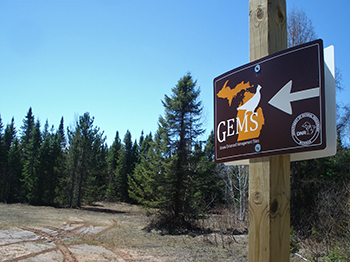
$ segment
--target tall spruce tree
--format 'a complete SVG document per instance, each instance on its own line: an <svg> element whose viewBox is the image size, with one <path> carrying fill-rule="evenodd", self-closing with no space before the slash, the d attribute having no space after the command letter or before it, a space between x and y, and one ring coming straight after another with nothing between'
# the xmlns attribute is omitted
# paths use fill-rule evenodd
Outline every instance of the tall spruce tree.
<svg viewBox="0 0 350 262"><path fill-rule="evenodd" d="M54 201L56 196L56 189L60 177L61 167L64 163L63 159L61 157L61 137L58 133L59 131L55 132L53 125L49 131L48 119L45 124L44 129L42 133L42 143L40 148L39 159L40 163L39 172L39 180L38 187L43 189L39 193L40 204L53 205L56 203Z"/></svg>
<svg viewBox="0 0 350 262"><path fill-rule="evenodd" d="M22 182L24 193L23 199L26 201L30 200L28 199L29 195L32 202L33 198L30 192L34 186L33 182L34 176L34 168L33 163L37 160L33 161L35 157L31 151L32 150L37 150L33 146L31 139L33 134L33 132L35 125L35 120L31 106L27 113L27 114L23 120L23 124L21 127L21 136L20 140L21 142L23 167L22 176Z"/></svg>
<svg viewBox="0 0 350 262"><path fill-rule="evenodd" d="M140 156L145 155L143 156L147 155L148 152L152 145L153 140L151 131L145 138L143 135L143 131L142 134L140 138L139 145L139 152Z"/></svg>
<svg viewBox="0 0 350 262"><path fill-rule="evenodd" d="M115 173L116 177L116 186L117 196L120 201L130 202L130 199L128 191L129 189L128 180L128 176L133 174L136 162L135 157L135 147L133 144L130 131L128 129L123 140L123 144L118 153L118 157L117 168Z"/></svg>
<svg viewBox="0 0 350 262"><path fill-rule="evenodd" d="M118 160L118 154L121 147L122 146L121 141L119 137L119 133L117 130L116 133L115 138L112 145L109 149L108 152L107 163L108 167L107 176L107 187L105 195L105 200L110 201L116 200L117 195L116 192L116 182L115 173L117 168Z"/></svg>
<svg viewBox="0 0 350 262"><path fill-rule="evenodd" d="M165 109L164 117L160 116L158 124L158 147L162 149L162 156L165 160L160 171L162 174L162 183L157 187L162 189L158 191L158 199L162 213L163 222L159 221L161 226L162 222L170 231L182 226L190 226L197 217L200 211L198 206L192 199L195 197L193 188L198 187L197 183L202 174L198 173L193 164L195 155L195 145L198 137L203 134L201 119L202 108L201 101L199 101L200 89L196 87L196 81L193 81L192 77L189 73L178 81L177 85L173 87L171 96L166 95L162 103Z"/></svg>
<svg viewBox="0 0 350 262"><path fill-rule="evenodd" d="M57 185L55 187L55 192L54 204L62 205L68 202L69 197L68 182L69 177L67 175L67 164L68 166L67 157L67 152L66 148L67 142L64 130L64 118L62 117L60 121L59 127L55 135L55 144L54 148L57 155L57 164L55 169Z"/></svg>
<svg viewBox="0 0 350 262"><path fill-rule="evenodd" d="M20 153L18 142L16 138L16 131L14 123L14 118L12 118L11 124L7 125L4 133L3 142L3 178L2 176L3 182L3 189L1 197L5 202L12 202L17 201L21 198L19 195L21 191L19 182L21 173L15 171L18 171L18 168L21 168L21 159L19 158L17 163L15 163L15 167L13 164L14 152ZM17 192L14 191L17 190Z"/></svg>
<svg viewBox="0 0 350 262"><path fill-rule="evenodd" d="M31 134L35 124L34 116L32 112L32 108L30 107L26 116L25 117L24 121L23 119L23 124L21 127L22 131L21 138L21 143L24 150L29 143L30 137L31 139Z"/></svg>
<svg viewBox="0 0 350 262"><path fill-rule="evenodd" d="M99 128L93 126L94 118L87 112L82 116L80 116L73 130L68 129L68 135L69 141L68 154L69 168L68 166L70 187L69 192L69 206L75 206L80 207L83 201L91 202L100 194L99 189L99 184L94 182L98 181L97 172L104 172L104 170L99 170L100 166L98 154L102 151L105 153L105 147L104 143L105 139Z"/></svg>
<svg viewBox="0 0 350 262"><path fill-rule="evenodd" d="M84 192L84 196L83 201L89 204L97 200L103 199L105 195L107 180L107 164L108 148L105 142L106 138L103 133L104 132L100 132L96 134L92 147L92 158L91 165L92 167L89 175L88 175Z"/></svg>
<svg viewBox="0 0 350 262"><path fill-rule="evenodd" d="M156 148L152 138L152 134L151 133L145 137L141 134L140 141L142 141L140 148L139 162L136 164L133 175L128 177L129 191L129 195L134 201L147 207L155 207L159 206L159 202L157 201L158 191L158 187L161 181L157 177L160 173L160 167L162 158L160 154L157 154Z"/></svg>
<svg viewBox="0 0 350 262"><path fill-rule="evenodd" d="M51 148L52 136L49 131L49 125L48 120L46 120L42 134L42 143L40 147L39 153L39 157L38 162L39 160L38 171L38 203L42 205L45 204L50 204L47 196L51 182L51 176L54 174L51 174L50 169L55 165L51 161Z"/></svg>
<svg viewBox="0 0 350 262"><path fill-rule="evenodd" d="M67 175L66 179L61 179L61 187L67 187L69 203L68 206L71 207L77 206L76 200L77 190L77 186L79 162L80 157L79 155L80 149L79 151L80 143L80 134L78 129L75 126L73 130L67 128L68 141L67 156ZM61 203L64 203L67 199L61 194ZM75 124L78 125L78 122Z"/></svg>
<svg viewBox="0 0 350 262"><path fill-rule="evenodd" d="M25 144L24 158L23 167L23 182L24 188L26 195L26 200L31 204L40 204L41 198L41 193L43 189L42 187L40 159L40 148L42 143L42 139L40 129L40 121L37 121L34 126L30 134L28 144Z"/></svg>
<svg viewBox="0 0 350 262"><path fill-rule="evenodd" d="M21 182L23 165L22 164L22 159L20 143L17 137L15 137L11 144L10 148L7 155L7 165L6 170L8 178L10 183L8 185L6 196L6 203L12 203L19 202L23 201L24 196L22 188L22 184Z"/></svg>
<svg viewBox="0 0 350 262"><path fill-rule="evenodd" d="M58 136L58 139L60 143L61 149L64 150L66 146L66 142L67 143L65 134L64 129L64 119L62 116L61 118L58 130L56 135Z"/></svg>

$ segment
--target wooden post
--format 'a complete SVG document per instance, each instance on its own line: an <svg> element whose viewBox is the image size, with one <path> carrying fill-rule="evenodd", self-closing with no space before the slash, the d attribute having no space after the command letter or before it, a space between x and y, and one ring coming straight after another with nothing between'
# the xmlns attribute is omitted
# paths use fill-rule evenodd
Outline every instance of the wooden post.
<svg viewBox="0 0 350 262"><path fill-rule="evenodd" d="M287 34L286 11L286 0L250 0L249 5L249 18L250 40L250 61L253 61L273 53L287 48Z"/></svg>
<svg viewBox="0 0 350 262"><path fill-rule="evenodd" d="M289 261L290 231L290 160L289 155L283 155L281 156L267 157L254 159L250 159L249 170L249 250L248 258L249 262L280 262ZM287 48L286 9L286 0L250 0L249 5L250 43L250 62L273 53Z"/></svg>

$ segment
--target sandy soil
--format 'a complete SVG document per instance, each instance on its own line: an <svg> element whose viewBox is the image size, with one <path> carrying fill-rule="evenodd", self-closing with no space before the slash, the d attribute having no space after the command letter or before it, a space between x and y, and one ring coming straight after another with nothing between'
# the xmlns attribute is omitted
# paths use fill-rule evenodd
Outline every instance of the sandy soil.
<svg viewBox="0 0 350 262"><path fill-rule="evenodd" d="M184 235L176 236L162 235L155 231L147 232L143 230L149 221L144 211L137 206L122 204L99 203L93 206L87 206L82 209L63 209L48 207L40 207L18 204L10 205L0 204L0 261L247 261L247 235L229 236L224 236L213 233L205 235Z"/></svg>

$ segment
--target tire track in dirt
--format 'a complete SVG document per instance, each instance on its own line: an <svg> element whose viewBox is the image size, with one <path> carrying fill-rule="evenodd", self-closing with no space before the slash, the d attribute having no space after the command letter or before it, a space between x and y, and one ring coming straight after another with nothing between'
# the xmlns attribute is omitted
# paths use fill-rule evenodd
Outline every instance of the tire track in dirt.
<svg viewBox="0 0 350 262"><path fill-rule="evenodd" d="M123 259L123 260L128 261L136 261L133 257L133 256L127 253L117 249L118 248L112 248L114 249L109 248L104 245L101 245L112 252Z"/></svg>
<svg viewBox="0 0 350 262"><path fill-rule="evenodd" d="M15 242L8 243L2 244L0 244L0 247L9 246L15 244L19 244L30 243L28 242L32 243L39 242L43 240L44 239L40 239L36 240L26 240Z"/></svg>
<svg viewBox="0 0 350 262"><path fill-rule="evenodd" d="M95 234L90 237L90 240L94 240L105 233L109 231L115 227L117 226L117 221L115 220L111 220L112 224L112 225L106 228Z"/></svg>
<svg viewBox="0 0 350 262"><path fill-rule="evenodd" d="M56 249L60 250L64 258L64 261L71 262L78 262L78 261L71 251L69 249L67 245L57 237L50 234L41 230L33 228L24 227L20 227L21 229L33 232L34 233L45 238L50 242L53 242L56 246L57 247ZM33 254L30 257L38 256Z"/></svg>
<svg viewBox="0 0 350 262"><path fill-rule="evenodd" d="M80 221L68 222L68 229L61 227L56 227L47 225L40 228L27 227L21 226L20 229L31 232L38 236L39 239L21 241L1 244L0 247L6 246L10 246L14 244L37 243L43 242L50 243L54 243L56 247L50 247L40 251L34 252L9 259L3 260L4 262L15 261L19 261L32 258L47 253L55 251L59 251L62 255L65 262L78 262L77 258L69 247L76 245L86 244L86 241L95 241L97 245L111 252L125 261L135 261L133 256L115 247L109 247L105 244L97 240L96 239L116 227L118 223L113 219L110 220L111 224L96 233L92 233L93 229L96 228L96 224L85 220L81 221L78 217ZM66 236L71 236L75 237L72 242L68 244L63 241ZM73 224L78 226L71 228Z"/></svg>
<svg viewBox="0 0 350 262"><path fill-rule="evenodd" d="M134 260L133 256L116 248L110 248L105 245L106 244L101 243L101 245L105 248L109 250L118 256L122 257L124 261L134 261ZM118 224L116 220L113 219L109 221L113 222L112 223L112 225L97 233L92 236L91 235L91 240L97 240L95 239L117 226L117 224Z"/></svg>
<svg viewBox="0 0 350 262"><path fill-rule="evenodd" d="M31 253L30 254L21 256L7 260L3 260L2 262L13 262L22 260L27 259L38 256L39 255L54 251L58 249L57 247L53 248L50 248L39 252Z"/></svg>
<svg viewBox="0 0 350 262"><path fill-rule="evenodd" d="M75 232L85 227L89 227L94 225L92 224L85 224L82 226L73 229L69 231L65 231L68 233L68 232L75 235L76 236L84 239L85 240L96 240L96 239L112 229L118 225L116 224L118 224L116 220L112 219L113 220L109 220L113 223L110 226L97 233L90 236L76 233ZM111 248L104 244L98 241L102 247L103 246L106 249L112 252L116 255L122 258L123 260L128 261L135 261L132 255L131 255L116 248Z"/></svg>

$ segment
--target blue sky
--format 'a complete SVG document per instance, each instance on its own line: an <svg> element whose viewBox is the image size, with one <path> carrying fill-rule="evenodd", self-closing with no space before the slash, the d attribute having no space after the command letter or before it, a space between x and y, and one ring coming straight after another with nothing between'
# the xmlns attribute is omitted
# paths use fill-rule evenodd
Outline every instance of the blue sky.
<svg viewBox="0 0 350 262"><path fill-rule="evenodd" d="M249 62L249 41L248 0L138 0L92 1L30 1L0 0L0 114L4 125L9 124L13 116L15 120L15 125L18 131L30 106L32 107L35 118L40 120L42 128L47 118L50 124L57 128L63 115L66 127L73 126L77 117L87 112L96 119L94 124L102 129L107 137L108 146L112 144L116 130L123 139L126 131L130 130L134 140L139 138L141 131L156 133L158 116L165 113L161 102L165 94L171 95L171 88L189 71L201 89L201 99L204 107L203 122L207 131L205 139L213 127L213 80L216 76ZM336 65L342 73L344 90L337 97L344 105L350 101L350 67L349 63L350 23L350 0L287 0L287 12L294 6L303 10L312 21L318 37L323 39L325 46L334 45Z"/></svg>

